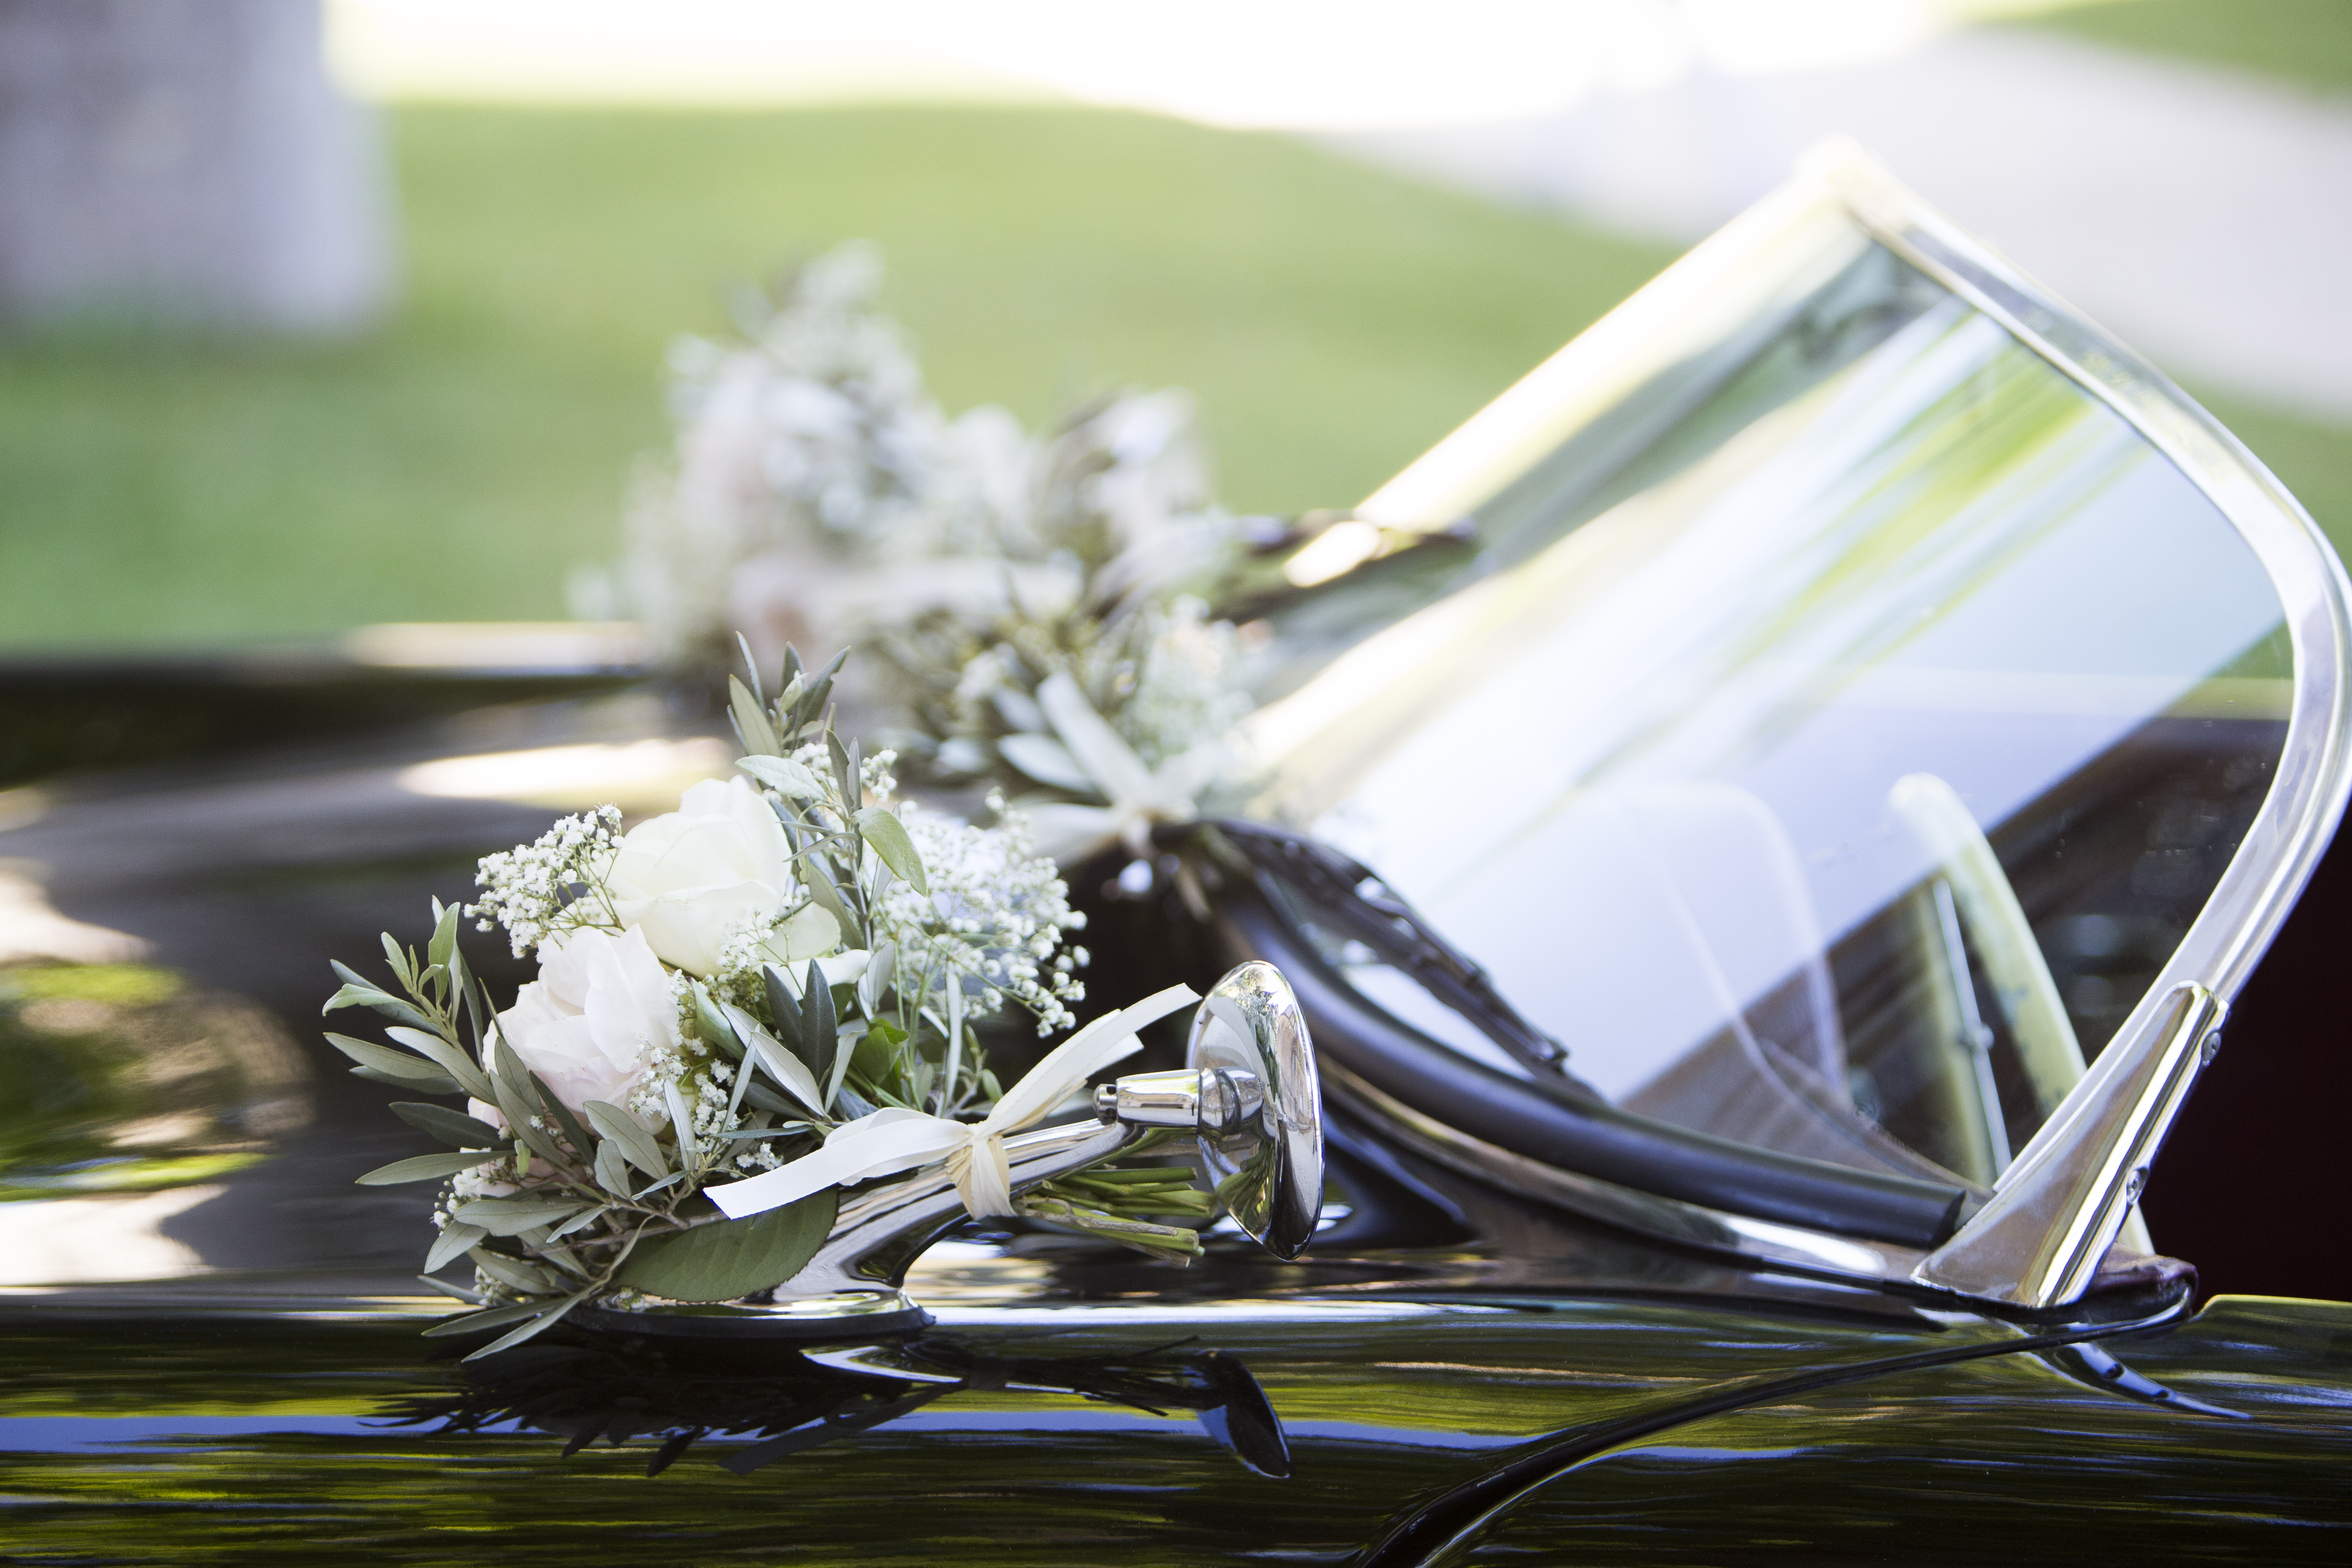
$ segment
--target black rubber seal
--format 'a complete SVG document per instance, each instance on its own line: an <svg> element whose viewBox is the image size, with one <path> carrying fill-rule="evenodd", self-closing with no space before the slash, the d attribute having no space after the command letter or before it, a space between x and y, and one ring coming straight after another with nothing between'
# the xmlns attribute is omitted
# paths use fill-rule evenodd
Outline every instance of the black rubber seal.
<svg viewBox="0 0 2352 1568"><path fill-rule="evenodd" d="M1952 1235L1970 1194L1955 1186L1856 1169L1745 1145L1634 1115L1561 1082L1517 1079L1462 1055L1371 1004L1327 965L1262 887L1229 873L1217 894L1213 925L1233 962L1253 956L1273 962L1291 984L1309 1024L1316 1050L1381 1091L1439 1122L1517 1155L1648 1193L1740 1215L1838 1235L1931 1249Z"/></svg>

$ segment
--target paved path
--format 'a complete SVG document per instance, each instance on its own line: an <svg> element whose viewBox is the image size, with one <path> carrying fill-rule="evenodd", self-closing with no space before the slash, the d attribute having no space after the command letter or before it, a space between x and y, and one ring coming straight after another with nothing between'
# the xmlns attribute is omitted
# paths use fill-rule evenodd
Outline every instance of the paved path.
<svg viewBox="0 0 2352 1568"><path fill-rule="evenodd" d="M1557 204L1620 229L1687 239L1706 234L1779 181L1805 145L1832 132L1851 133L1916 191L2176 375L2331 418L2352 420L2352 99L2320 100L2262 80L2130 57L2021 31L1952 33L1893 59L1844 68L1736 78L1702 70L1646 92L1597 94L1556 117L1479 125L1324 135L1328 144L1496 195Z"/></svg>

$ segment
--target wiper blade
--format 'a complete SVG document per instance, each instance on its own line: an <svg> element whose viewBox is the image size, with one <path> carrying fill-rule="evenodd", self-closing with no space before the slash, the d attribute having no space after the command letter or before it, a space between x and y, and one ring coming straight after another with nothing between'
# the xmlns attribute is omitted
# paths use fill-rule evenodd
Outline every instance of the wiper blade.
<svg viewBox="0 0 2352 1568"><path fill-rule="evenodd" d="M1530 1023L1500 993L1484 970L1448 943L1404 899L1360 862L1303 833L1263 823L1221 818L1209 824L1256 874L1275 876L1307 898L1333 925L1446 1003L1524 1064L1565 1077L1573 1087L1595 1093L1567 1071L1568 1048Z"/></svg>

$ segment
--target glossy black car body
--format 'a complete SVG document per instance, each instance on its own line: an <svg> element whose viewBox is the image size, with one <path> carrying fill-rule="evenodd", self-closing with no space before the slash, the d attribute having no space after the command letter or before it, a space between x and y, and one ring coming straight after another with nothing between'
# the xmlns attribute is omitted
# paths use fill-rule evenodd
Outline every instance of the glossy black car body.
<svg viewBox="0 0 2352 1568"><path fill-rule="evenodd" d="M926 1255L907 1281L936 1320L919 1333L810 1345L565 1329L483 1364L417 1333L441 1309L413 1284L425 1201L351 1178L420 1145L313 1042L328 957L356 956L467 888L475 857L536 834L553 812L611 799L658 807L678 779L727 763L698 718L646 689L583 695L614 669L498 673L502 706L281 746L40 777L0 799L0 1174L1 1561L51 1563L1200 1563L2341 1561L2352 1538L2352 1315L2331 1275L2330 1155L2288 1136L2215 1151L2199 1116L2333 1117L2328 1055L2298 1012L2327 995L2350 868L2331 862L2294 904L2343 802L2321 787L2261 934L2270 958L2233 979L2229 1039L2144 1196L2158 1257L2100 1241L2094 1269L2028 1302L1919 1278L2000 1196L1966 1176L1866 1171L1627 1111L1577 1080L1484 1065L1378 1007L1334 955L1365 944L1483 1031L1545 1059L1538 1005L1328 849L1287 830L1173 831L1151 893L1126 895L1114 860L1077 868L1103 999L1269 956L1288 972L1317 1032L1333 1109L1324 1228L1300 1261L1276 1264L1238 1235L1213 1231L1204 1260L1181 1271L1039 1227L971 1228ZM1390 615L1457 592L1453 543L1408 551L1271 607L1297 646L1349 641ZM2235 1231L2284 1223L2296 1241L2197 1273L2218 1212ZM2325 774L2333 736L2286 739L2279 778ZM130 682L115 711L135 733L152 683ZM2210 873L2244 859L2242 821Z"/></svg>

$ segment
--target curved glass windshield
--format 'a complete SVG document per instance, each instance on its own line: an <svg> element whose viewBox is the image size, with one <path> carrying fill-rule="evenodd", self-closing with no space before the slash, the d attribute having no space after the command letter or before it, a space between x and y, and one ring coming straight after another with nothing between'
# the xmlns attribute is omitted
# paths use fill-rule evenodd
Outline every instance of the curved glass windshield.
<svg viewBox="0 0 2352 1568"><path fill-rule="evenodd" d="M1347 654L1265 716L1273 812L1360 859L1570 1053L1568 1070L1620 1107L1685 1127L1867 1169L1990 1184L2071 1088L2160 969L2218 879L2266 791L2284 740L2292 673L2280 602L2254 555L2205 496L2127 423L1981 313L1875 246L1861 246L1795 308L1732 330L1700 385L1687 358L1649 389L1643 434L1605 452L1580 430L1496 486L1477 515L1487 571ZM1407 1022L1510 1073L1535 1071L1361 946L1334 943L1328 954L1360 989Z"/></svg>

